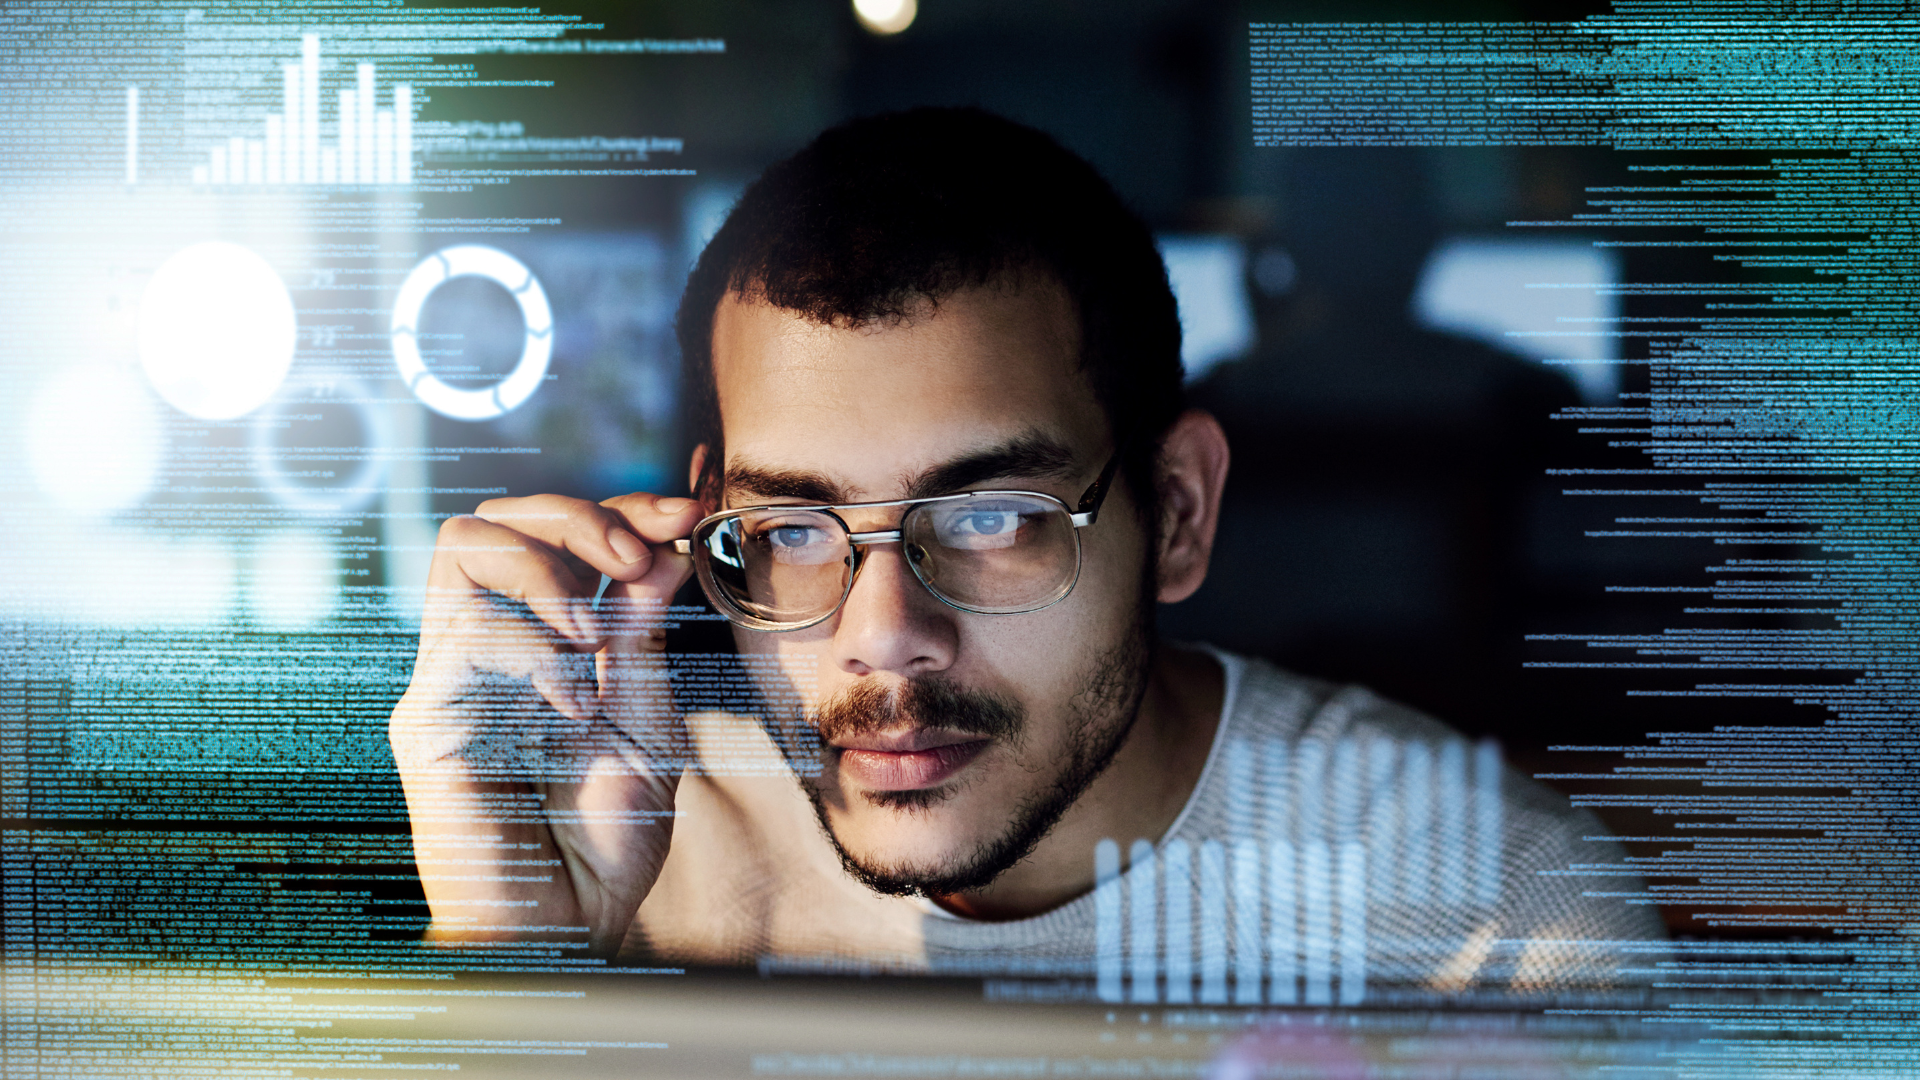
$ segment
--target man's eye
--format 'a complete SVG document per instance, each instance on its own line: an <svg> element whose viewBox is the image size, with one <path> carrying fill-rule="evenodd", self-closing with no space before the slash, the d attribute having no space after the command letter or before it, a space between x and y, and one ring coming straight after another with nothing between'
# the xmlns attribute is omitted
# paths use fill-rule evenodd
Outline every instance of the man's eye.
<svg viewBox="0 0 1920 1080"><path fill-rule="evenodd" d="M839 561L846 555L841 533L837 528L793 515L782 515L779 519L757 523L752 533L752 542L760 557L776 564L798 566L817 566Z"/></svg>
<svg viewBox="0 0 1920 1080"><path fill-rule="evenodd" d="M1009 511L982 511L968 512L957 516L950 525L951 531L961 535L980 536L998 536L1009 535L1019 528L1020 514Z"/></svg>
<svg viewBox="0 0 1920 1080"><path fill-rule="evenodd" d="M936 518L938 540L941 546L959 550L980 550L1010 548L1019 542L1025 515L1012 508L971 507L955 509Z"/></svg>
<svg viewBox="0 0 1920 1080"><path fill-rule="evenodd" d="M769 523L756 530L756 539L762 544L777 550L793 550L828 543L829 537L825 530L816 525L805 523L784 524Z"/></svg>
<svg viewBox="0 0 1920 1080"><path fill-rule="evenodd" d="M796 548L824 542L825 538L819 529L807 526L779 526L770 530L767 535L769 544L777 548Z"/></svg>

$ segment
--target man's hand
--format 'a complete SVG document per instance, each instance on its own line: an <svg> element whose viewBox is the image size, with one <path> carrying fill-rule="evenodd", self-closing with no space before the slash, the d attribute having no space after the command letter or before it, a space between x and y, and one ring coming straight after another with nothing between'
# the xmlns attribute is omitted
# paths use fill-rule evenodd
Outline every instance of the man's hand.
<svg viewBox="0 0 1920 1080"><path fill-rule="evenodd" d="M442 525L431 569L419 650L409 687L391 716L389 733L409 807L416 854L433 919L431 939L442 941L520 940L586 944L601 955L616 951L667 855L674 793L688 746L666 679L662 620L669 600L691 572L691 561L671 548L702 516L697 502L641 493L595 503L557 496L496 499ZM612 579L596 611L593 598L601 573Z"/></svg>

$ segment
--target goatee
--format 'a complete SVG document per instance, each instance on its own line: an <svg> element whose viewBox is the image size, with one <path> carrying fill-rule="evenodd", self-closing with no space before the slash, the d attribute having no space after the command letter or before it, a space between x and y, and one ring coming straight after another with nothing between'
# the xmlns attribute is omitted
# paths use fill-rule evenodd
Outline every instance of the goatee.
<svg viewBox="0 0 1920 1080"><path fill-rule="evenodd" d="M881 865L860 859L843 845L830 824L820 777L800 776L823 831L849 874L881 894L941 896L981 889L1028 856L1112 761L1135 723L1146 688L1151 639L1143 620L1127 638L1100 656L1068 702L1067 742L1053 780L1014 806L1002 833L960 856L937 865ZM865 682L827 702L807 721L824 742L907 726L957 732L1001 741L1017 754L1029 740L1025 709L1014 699L968 688L941 677L924 677L887 690ZM923 789L859 793L871 805L908 813L924 812L957 794L958 784Z"/></svg>

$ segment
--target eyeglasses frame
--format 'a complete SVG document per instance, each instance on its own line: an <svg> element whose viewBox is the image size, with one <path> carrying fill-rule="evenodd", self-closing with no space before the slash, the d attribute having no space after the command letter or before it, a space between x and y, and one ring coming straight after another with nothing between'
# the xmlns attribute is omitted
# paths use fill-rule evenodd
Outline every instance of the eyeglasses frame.
<svg viewBox="0 0 1920 1080"><path fill-rule="evenodd" d="M848 538L852 564L840 600L827 612L806 622L792 625L771 623L741 611L701 575L703 588L732 623L760 632L783 633L810 628L832 617L843 607L865 563L866 548L872 544L902 542L903 528L855 532L838 511L906 506L901 521L915 506L995 496L1017 495L1042 499L1066 509L1075 533L1075 563L1073 577L1059 595L1039 606L1012 612L977 611L942 596L925 579L912 559L907 562L916 579L935 599L952 608L973 614L992 615L1028 614L1058 604L1074 591L1082 565L1083 553L1078 531L1095 523L1121 461L1117 450L1077 502L1077 509L1069 508L1065 501L1049 493L1017 489L970 491L940 496L829 505L785 504L753 506L721 511L698 521L691 531L694 536L711 525L757 511L788 510L824 513L838 523ZM674 552L693 557L692 537L674 540Z"/></svg>

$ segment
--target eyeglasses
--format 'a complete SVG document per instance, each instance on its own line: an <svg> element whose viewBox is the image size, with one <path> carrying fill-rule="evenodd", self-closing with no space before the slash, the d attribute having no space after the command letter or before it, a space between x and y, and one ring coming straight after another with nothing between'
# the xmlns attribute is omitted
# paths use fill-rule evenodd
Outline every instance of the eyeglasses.
<svg viewBox="0 0 1920 1080"><path fill-rule="evenodd" d="M779 632L808 628L832 616L845 603L871 544L900 543L912 573L936 598L955 609L982 614L1015 614L1040 610L1064 599L1076 585L1081 563L1079 529L1094 524L1120 460L1115 454L1073 509L1051 494L1016 490L972 491L947 496L824 506L763 506L720 512L698 522L689 538L674 542L677 552L692 555L697 576L710 601L735 624L753 630ZM860 532L847 525L840 511L905 507L896 529Z"/></svg>

